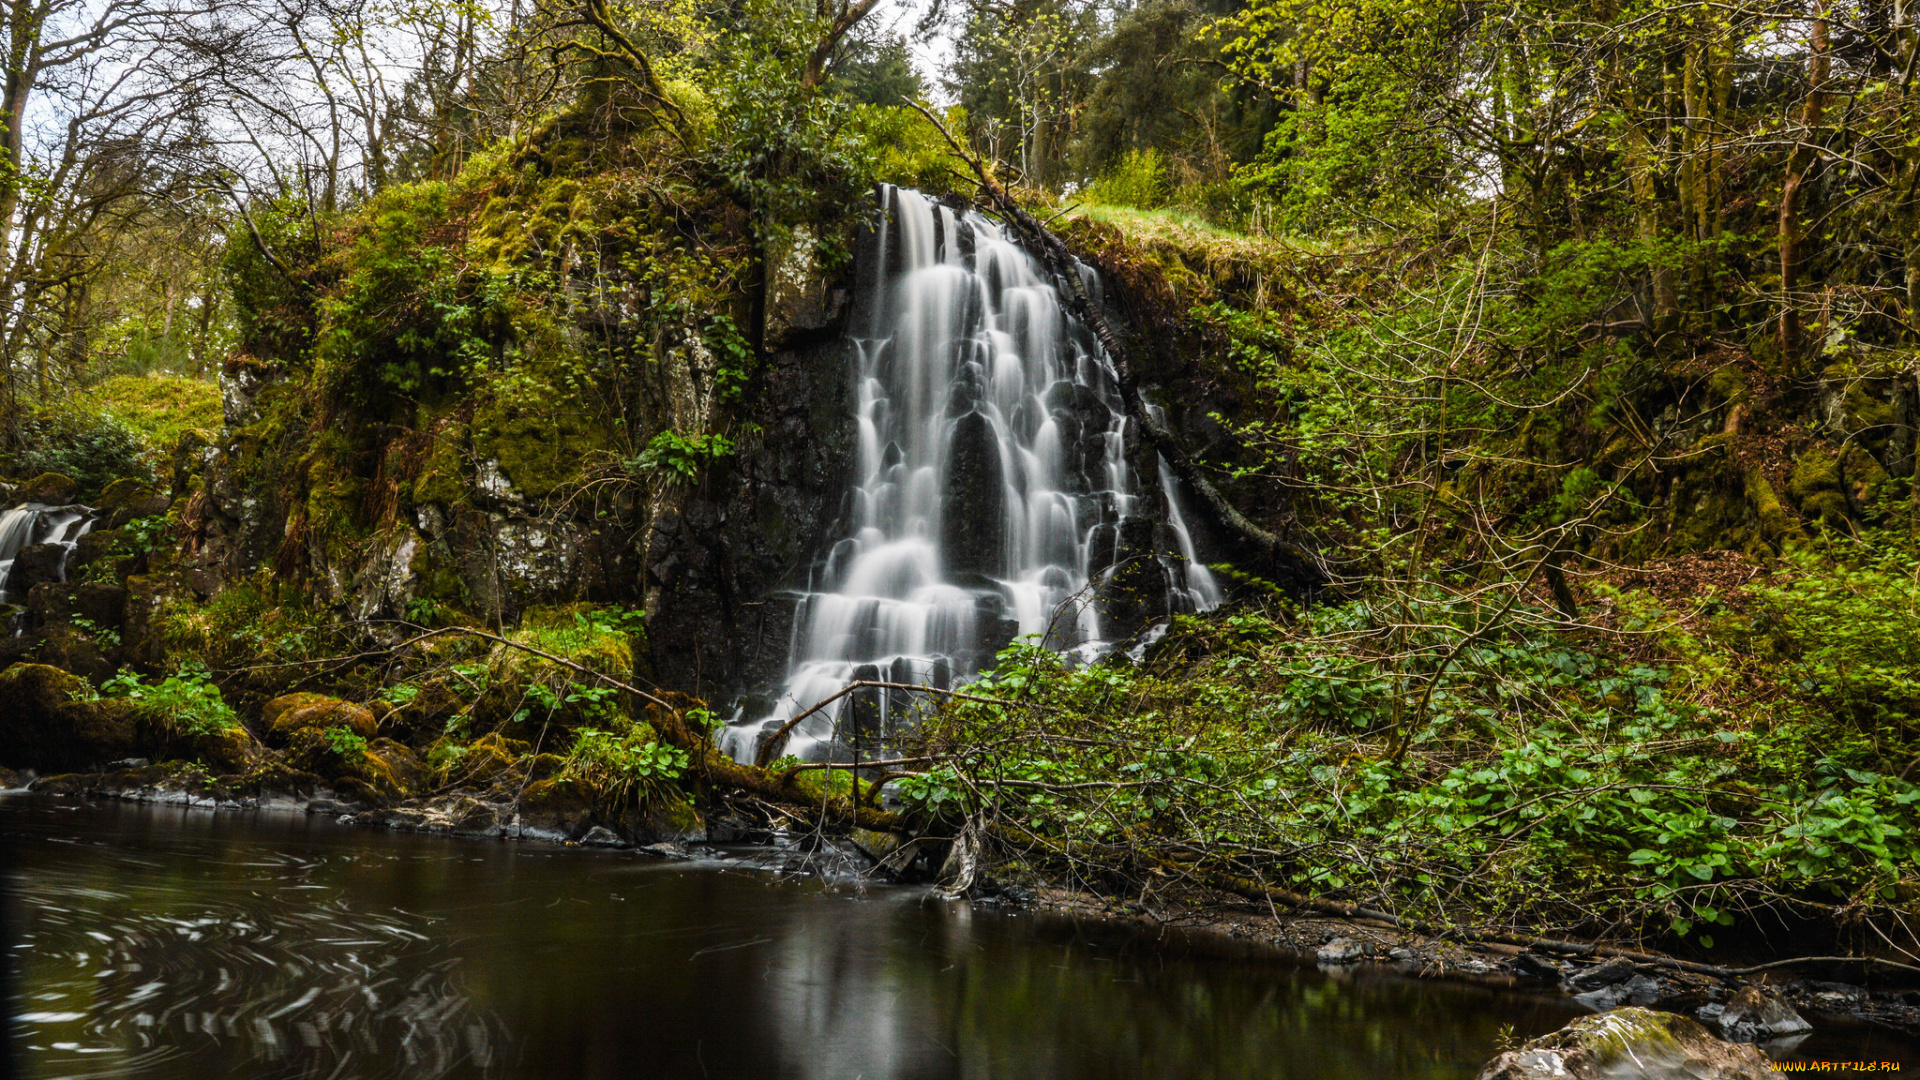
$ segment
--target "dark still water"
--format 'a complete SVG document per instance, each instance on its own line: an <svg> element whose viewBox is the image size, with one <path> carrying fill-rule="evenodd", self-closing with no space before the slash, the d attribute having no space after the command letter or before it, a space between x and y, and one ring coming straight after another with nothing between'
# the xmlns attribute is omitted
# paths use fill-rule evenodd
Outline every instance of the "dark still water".
<svg viewBox="0 0 1920 1080"><path fill-rule="evenodd" d="M1526 1037L1559 1027L1576 1009L1563 1000L1361 971L1343 977L1214 942L1156 942L1116 929L942 902L917 889L838 889L720 862L664 865L632 854L379 833L306 817L68 801L0 796L0 825L8 835L6 930L12 993L12 1071L31 1077L249 1078L256 1077L1057 1077L1468 1078L1489 1055L1504 1024Z"/></svg>

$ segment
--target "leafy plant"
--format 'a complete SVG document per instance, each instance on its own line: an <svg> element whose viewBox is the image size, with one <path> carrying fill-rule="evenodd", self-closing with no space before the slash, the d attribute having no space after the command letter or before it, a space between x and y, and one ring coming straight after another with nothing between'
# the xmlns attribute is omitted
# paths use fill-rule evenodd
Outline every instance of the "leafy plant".
<svg viewBox="0 0 1920 1080"><path fill-rule="evenodd" d="M686 751L657 741L652 730L645 725L637 725L625 733L588 728L578 730L561 772L562 778L580 786L601 809L614 812L638 799L642 804L667 797L689 763Z"/></svg>
<svg viewBox="0 0 1920 1080"><path fill-rule="evenodd" d="M356 758L365 753L369 744L365 737L344 726L335 725L326 729L321 733L324 739L335 754L343 758L350 759Z"/></svg>
<svg viewBox="0 0 1920 1080"><path fill-rule="evenodd" d="M101 696L126 698L138 702L141 712L176 734L196 737L215 736L240 725L238 717L226 703L209 670L201 664L187 664L157 683L144 682L137 673L125 668L101 684Z"/></svg>
<svg viewBox="0 0 1920 1080"><path fill-rule="evenodd" d="M630 464L630 470L639 473L669 472L685 478L693 478L713 462L732 455L734 447L724 435L713 433L686 434L669 428L654 435L646 447Z"/></svg>

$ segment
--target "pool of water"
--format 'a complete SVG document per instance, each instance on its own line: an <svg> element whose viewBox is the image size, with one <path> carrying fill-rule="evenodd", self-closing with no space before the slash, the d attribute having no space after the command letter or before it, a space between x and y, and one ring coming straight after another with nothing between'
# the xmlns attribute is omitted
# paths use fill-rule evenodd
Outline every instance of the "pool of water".
<svg viewBox="0 0 1920 1080"><path fill-rule="evenodd" d="M1555 1029L1580 1010L1559 996L1401 976L1374 967L1340 973L1210 936L1148 935L1119 927L948 902L917 888L835 886L753 868L751 854L667 864L631 853L373 832L314 817L1 796L13 1074L37 1077L246 1078L258 1077L1263 1078L1270 1080L1471 1078L1507 1029L1522 1038ZM1825 1026L1795 1055L1920 1061L1911 1044L1871 1030Z"/></svg>

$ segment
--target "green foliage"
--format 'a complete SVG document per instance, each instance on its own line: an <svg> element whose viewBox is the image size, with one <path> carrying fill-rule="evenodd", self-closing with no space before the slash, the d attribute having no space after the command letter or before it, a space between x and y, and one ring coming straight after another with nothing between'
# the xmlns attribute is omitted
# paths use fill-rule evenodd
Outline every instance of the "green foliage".
<svg viewBox="0 0 1920 1080"><path fill-rule="evenodd" d="M101 626L83 617L76 617L69 621L73 627L90 636L98 646L109 651L118 648L122 642L121 634L113 628Z"/></svg>
<svg viewBox="0 0 1920 1080"><path fill-rule="evenodd" d="M115 480L129 477L151 482L156 476L148 446L138 430L114 414L77 405L40 408L19 419L20 443L16 449L0 458L0 469L24 479L51 472L68 476L78 483L81 500L95 497Z"/></svg>
<svg viewBox="0 0 1920 1080"><path fill-rule="evenodd" d="M695 478L714 462L732 455L734 447L730 440L718 433L703 433L687 434L670 429L656 433L650 440L647 446L629 465L629 471L640 474L666 472L687 479Z"/></svg>
<svg viewBox="0 0 1920 1080"><path fill-rule="evenodd" d="M368 747L367 739L345 726L332 726L322 731L322 736L332 752L342 758L351 760L364 755Z"/></svg>
<svg viewBox="0 0 1920 1080"><path fill-rule="evenodd" d="M532 280L516 272L467 265L445 243L435 243L431 233L441 226L449 210L450 189L445 184L427 183L390 188L361 212L353 240L341 256L344 271L340 284L321 304L326 328L317 346L323 384L335 395L365 401L378 390L412 397L450 389L471 373L487 369L511 337L509 305L516 288Z"/></svg>
<svg viewBox="0 0 1920 1080"><path fill-rule="evenodd" d="M166 457L188 433L217 433L222 425L222 404L218 386L212 380L162 374L113 376L91 386L79 399L83 407L97 409L102 415L114 417L136 432L153 459Z"/></svg>
<svg viewBox="0 0 1920 1080"><path fill-rule="evenodd" d="M1914 755L1920 711L1920 562L1906 538L1881 534L1860 542L1840 542L1830 548L1830 562L1810 550L1788 551L1783 571L1754 591L1760 602L1751 625L1775 657L1786 662L1795 690L1823 711L1844 718L1885 745L1903 745Z"/></svg>
<svg viewBox="0 0 1920 1080"><path fill-rule="evenodd" d="M579 730L563 765L562 777L582 788L599 807L614 813L637 800L643 804L671 797L676 782L688 766L686 751L657 741L651 729L641 723L624 732L585 728Z"/></svg>
<svg viewBox="0 0 1920 1080"><path fill-rule="evenodd" d="M104 696L130 699L138 704L142 713L176 735L196 737L215 736L240 725L237 715L226 703L210 672L204 665L188 663L156 683L143 681L137 673L124 669L101 684L100 693Z"/></svg>
<svg viewBox="0 0 1920 1080"><path fill-rule="evenodd" d="M1158 150L1150 148L1144 150L1130 150L1110 169L1085 188L1084 197L1091 202L1147 209L1158 207L1166 199L1166 184L1163 165Z"/></svg>
<svg viewBox="0 0 1920 1080"><path fill-rule="evenodd" d="M1712 947L1714 929L1738 924L1766 905L1804 898L1879 903L1920 882L1920 846L1910 828L1920 788L1879 767L1871 742L1816 734L1818 721L1750 731L1700 702L1693 688L1727 664L1708 655L1649 664L1550 635L1509 630L1471 646L1434 688L1431 706L1404 759L1379 752L1394 698L1421 688L1398 673L1432 661L1373 650L1375 616L1359 603L1314 609L1285 623L1248 612L1179 621L1144 669L1111 663L1079 668L1027 643L1010 649L971 690L993 702L957 701L929 720L920 736L939 764L896 785L914 813L953 820L975 815L1017 823L1008 840L1025 853L1049 852L1076 873L1104 874L1147 851L1205 851L1207 864L1283 887L1442 918L1558 926L1613 918ZM1419 613L1443 641L1461 614L1436 603ZM1683 636L1675 646L1686 656L1704 647Z"/></svg>

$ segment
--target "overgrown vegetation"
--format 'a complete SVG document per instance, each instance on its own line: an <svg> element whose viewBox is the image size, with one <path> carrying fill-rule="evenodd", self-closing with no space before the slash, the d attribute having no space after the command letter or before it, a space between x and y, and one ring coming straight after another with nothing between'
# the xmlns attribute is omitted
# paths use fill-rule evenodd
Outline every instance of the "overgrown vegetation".
<svg viewBox="0 0 1920 1080"><path fill-rule="evenodd" d="M251 736L373 799L480 792L511 806L576 796L607 822L723 788L766 819L811 811L957 839L1002 872L1162 905L1220 890L1252 897L1350 901L1432 924L1638 938L1707 951L1784 921L1881 951L1920 948L1897 932L1920 892L1919 670L1920 211L1913 13L1878 4L1460 5L1378 0L935 5L923 30L957 35L949 108L931 109L907 39L872 22L870 4L540 2L504 7L412 4L387 27L353 4L229 26L200 8L82 43L146 89L50 144L0 149L0 290L0 469L16 480L61 473L89 500L122 478L177 486L171 509L112 507L75 555L74 592L34 601L35 655L88 671L176 737ZM845 274L876 181L970 195L969 152L1099 268L1133 375L1222 497L1311 566L1313 589L1275 587L1271 552L1227 550L1228 606L1178 620L1142 662L1076 664L1023 645L898 744L907 819L873 809L877 778L790 760L752 770L712 756L706 707L648 690L650 646L649 607L731 555L694 533L757 499L775 529L790 512L757 473L800 410L777 369ZM249 133L233 146L309 148L297 163L204 146L206 130ZM418 41L398 91L394 61L351 44ZM295 96L310 41L329 75ZM265 723L272 702L310 725Z"/></svg>

